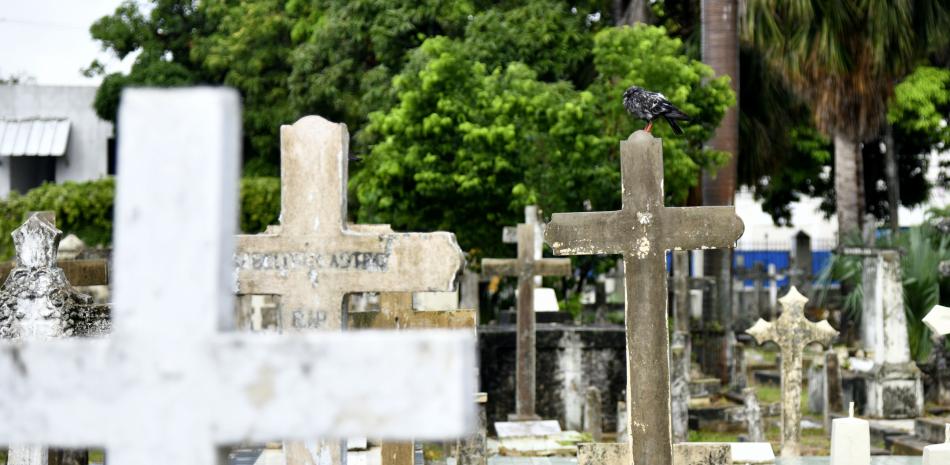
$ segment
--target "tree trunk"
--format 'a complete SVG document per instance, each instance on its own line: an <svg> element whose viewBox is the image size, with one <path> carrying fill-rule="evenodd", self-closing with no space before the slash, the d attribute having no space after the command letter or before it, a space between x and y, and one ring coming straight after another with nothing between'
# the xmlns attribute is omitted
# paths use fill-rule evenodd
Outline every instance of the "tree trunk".
<svg viewBox="0 0 950 465"><path fill-rule="evenodd" d="M893 128L891 124L885 122L885 133L884 138L886 150L885 155L885 179L888 191L889 207L889 221L891 232L891 237L895 238L899 229L899 220L900 190L897 163L897 156L893 136Z"/></svg>
<svg viewBox="0 0 950 465"><path fill-rule="evenodd" d="M834 137L835 159L835 186L836 208L838 224L838 245L843 245L844 239L850 235L861 233L862 203L863 193L862 184L858 178L859 174L858 158L860 154L857 141L841 132L835 132Z"/></svg>
<svg viewBox="0 0 950 465"><path fill-rule="evenodd" d="M737 0L703 0L701 5L702 25L702 60L714 69L716 74L729 76L732 89L738 97L739 73L738 65ZM714 315L725 333L719 344L721 356L715 366L703 367L710 375L717 376L724 382L729 382L733 360L730 333L733 329L732 286L732 251L728 249L708 250L705 255L704 275L715 276L717 288ZM708 206L721 205L733 205L736 188L738 141L738 105L729 108L709 144L711 148L728 152L731 156L726 164L713 173L705 172L702 180L703 204Z"/></svg>

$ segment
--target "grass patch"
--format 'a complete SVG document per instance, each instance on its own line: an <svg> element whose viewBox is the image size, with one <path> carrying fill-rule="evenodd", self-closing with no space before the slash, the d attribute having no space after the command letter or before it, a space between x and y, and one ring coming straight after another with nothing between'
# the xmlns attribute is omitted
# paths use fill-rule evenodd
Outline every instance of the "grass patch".
<svg viewBox="0 0 950 465"><path fill-rule="evenodd" d="M688 442L738 442L738 433L689 430Z"/></svg>
<svg viewBox="0 0 950 465"><path fill-rule="evenodd" d="M104 450L94 449L89 451L89 462L105 463L105 455Z"/></svg>

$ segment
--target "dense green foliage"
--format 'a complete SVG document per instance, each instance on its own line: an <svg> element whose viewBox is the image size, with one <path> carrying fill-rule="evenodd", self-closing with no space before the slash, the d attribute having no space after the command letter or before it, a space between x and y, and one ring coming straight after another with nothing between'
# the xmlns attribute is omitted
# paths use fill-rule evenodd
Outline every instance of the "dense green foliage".
<svg viewBox="0 0 950 465"><path fill-rule="evenodd" d="M666 192L670 203L682 203L704 167L713 167L725 155L702 147L734 98L725 78L712 79L710 68L682 54L680 40L669 38L664 29L640 25L632 28L606 28L594 35L593 64L596 74L587 89L578 89L570 83L541 81L538 70L518 61L494 65L478 61L479 50L467 42L443 37L428 39L414 53L403 71L393 81L399 102L389 111L372 113L361 142L372 148L363 169L354 176L351 188L358 194L360 221L392 223L395 228L442 229L455 230L464 249L500 248L499 228L517 222L524 204L539 204L545 212L582 210L586 200L596 210L619 209L619 141L644 124L627 116L620 102L624 89L634 83L666 93L671 101L693 117L683 137L664 137ZM666 123L659 123L656 132L661 136L672 135Z"/></svg>
<svg viewBox="0 0 950 465"><path fill-rule="evenodd" d="M99 180L84 182L66 182L59 184L45 184L23 195L13 192L6 199L0 200L0 231L8 232L0 236L0 257L6 259L13 255L13 243L9 233L21 225L29 212L45 210L55 212L58 228L66 234L75 234L89 246L109 246L111 242L115 183L113 178L104 178ZM240 185L240 230L249 233L261 232L268 224L276 224L280 206L280 184L278 178L242 178Z"/></svg>

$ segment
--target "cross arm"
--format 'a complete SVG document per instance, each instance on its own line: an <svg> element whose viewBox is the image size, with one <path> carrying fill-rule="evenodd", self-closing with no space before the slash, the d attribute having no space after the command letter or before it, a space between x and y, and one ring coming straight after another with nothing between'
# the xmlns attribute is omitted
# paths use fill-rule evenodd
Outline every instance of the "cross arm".
<svg viewBox="0 0 950 465"><path fill-rule="evenodd" d="M776 338L774 324L760 318L753 326L746 330L746 333L752 336L758 344L762 344L768 341L774 341Z"/></svg>
<svg viewBox="0 0 950 465"><path fill-rule="evenodd" d="M470 310L426 311L410 311L403 314L393 314L383 309L379 311L348 313L348 326L355 328L394 329L474 329L476 325L475 312Z"/></svg>
<svg viewBox="0 0 950 465"><path fill-rule="evenodd" d="M541 276L569 276L571 273L571 262L569 258L546 258L534 261L534 274Z"/></svg>
<svg viewBox="0 0 950 465"><path fill-rule="evenodd" d="M662 223L663 233L659 235L662 241L665 250L687 250L713 248L724 248L733 247L744 231L744 225L741 219L735 213L735 207L682 207L664 209L664 219Z"/></svg>
<svg viewBox="0 0 950 465"><path fill-rule="evenodd" d="M0 344L0 415L0 437L11 443L40 443L71 446L134 444L148 428L171 428L171 424L147 425L140 422L162 417L191 419L190 429L211 435L216 443L366 436L394 439L441 439L466 435L474 424L474 338L470 331L429 330L392 332L376 331L290 335L225 333L182 349L185 359L145 358L102 340L60 340L20 345ZM119 421L141 416L136 422Z"/></svg>
<svg viewBox="0 0 950 465"><path fill-rule="evenodd" d="M482 270L481 274L484 278L498 276L502 277L513 276L518 276L518 260L514 259L506 259L484 258L481 262Z"/></svg>
<svg viewBox="0 0 950 465"><path fill-rule="evenodd" d="M622 222L621 212L617 211L604 212L556 213L552 216L552 220L545 229L545 242L551 246L555 255L576 255L619 254L624 252L624 246L629 240L620 226ZM604 238L598 242L591 238Z"/></svg>
<svg viewBox="0 0 950 465"><path fill-rule="evenodd" d="M825 320L815 323L805 320L804 324L806 340L817 342L826 347L830 344L839 333Z"/></svg>

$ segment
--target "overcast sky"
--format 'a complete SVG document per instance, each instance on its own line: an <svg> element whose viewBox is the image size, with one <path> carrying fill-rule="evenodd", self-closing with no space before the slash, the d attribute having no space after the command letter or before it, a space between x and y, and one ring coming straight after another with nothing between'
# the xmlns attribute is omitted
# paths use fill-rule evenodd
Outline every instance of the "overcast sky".
<svg viewBox="0 0 950 465"><path fill-rule="evenodd" d="M121 63L110 53L101 51L99 44L90 37L89 26L98 18L112 13L122 0L0 0L0 74L2 78L17 73L24 73L35 78L38 84L97 85L101 78L88 79L82 76L80 70L97 58L107 65L107 71L127 70L131 63Z"/></svg>

